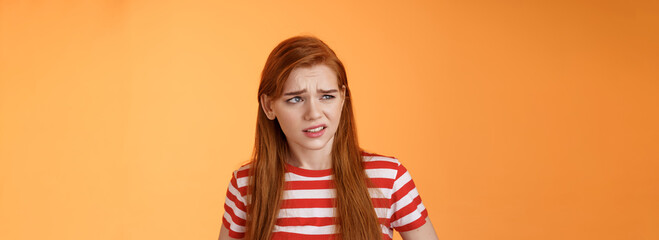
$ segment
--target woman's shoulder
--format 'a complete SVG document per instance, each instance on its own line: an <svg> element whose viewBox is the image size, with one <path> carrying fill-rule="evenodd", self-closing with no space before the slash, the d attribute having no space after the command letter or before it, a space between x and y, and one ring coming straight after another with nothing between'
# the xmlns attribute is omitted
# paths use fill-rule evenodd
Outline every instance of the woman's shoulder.
<svg viewBox="0 0 659 240"><path fill-rule="evenodd" d="M366 169L388 169L397 170L403 166L397 157L375 153L362 150L361 153L363 162ZM237 169L233 173L234 178L239 179L243 178L248 177L252 163L248 162L243 164Z"/></svg>
<svg viewBox="0 0 659 240"><path fill-rule="evenodd" d="M369 152L362 150L362 155L363 161L367 164L371 163L373 164L377 163L378 164L382 164L391 165L397 167L401 165L400 161L395 157Z"/></svg>
<svg viewBox="0 0 659 240"><path fill-rule="evenodd" d="M400 161L396 157L362 151L362 155L364 167L368 176L372 178L397 179L402 171L404 171L404 168Z"/></svg>
<svg viewBox="0 0 659 240"><path fill-rule="evenodd" d="M243 178L248 176L250 167L251 167L251 162L250 162L242 164L238 169L237 169L233 171L233 176L236 180L237 179Z"/></svg>

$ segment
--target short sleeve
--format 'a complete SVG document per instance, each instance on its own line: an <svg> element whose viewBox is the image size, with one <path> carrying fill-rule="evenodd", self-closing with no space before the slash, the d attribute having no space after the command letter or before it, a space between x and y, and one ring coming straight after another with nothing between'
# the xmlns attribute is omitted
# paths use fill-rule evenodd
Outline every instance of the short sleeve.
<svg viewBox="0 0 659 240"><path fill-rule="evenodd" d="M404 166L400 164L397 169L397 174L393 186L391 199L392 203L391 208L392 216L390 221L391 227L400 232L409 231L417 228L425 224L428 214L426 209L417 190L410 174Z"/></svg>
<svg viewBox="0 0 659 240"><path fill-rule="evenodd" d="M235 171L232 177L226 193L226 197L224 206L225 212L223 218L223 224L229 231L229 236L233 238L243 238L245 233L246 213L246 206L244 186L241 189L239 182L243 180L238 175L238 171Z"/></svg>

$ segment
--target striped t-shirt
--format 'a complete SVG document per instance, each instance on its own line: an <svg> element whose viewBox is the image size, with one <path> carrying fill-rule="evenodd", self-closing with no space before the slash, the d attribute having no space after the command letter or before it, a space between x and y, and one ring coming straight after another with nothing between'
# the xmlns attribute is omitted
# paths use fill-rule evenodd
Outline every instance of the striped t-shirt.
<svg viewBox="0 0 659 240"><path fill-rule="evenodd" d="M299 168L286 164L285 183L282 201L271 239L327 239L335 237L334 212L333 200L335 196L335 189L331 188L332 170L312 170ZM393 230L400 231L407 231L415 229L423 225L428 214L422 202L411 176L403 165L395 158L363 152L363 159L366 173L376 188L369 188L375 211L379 219L384 239L393 239ZM249 163L235 171L228 187L224 208L223 224L229 231L229 235L233 238L243 238L245 230L246 208L246 200Z"/></svg>

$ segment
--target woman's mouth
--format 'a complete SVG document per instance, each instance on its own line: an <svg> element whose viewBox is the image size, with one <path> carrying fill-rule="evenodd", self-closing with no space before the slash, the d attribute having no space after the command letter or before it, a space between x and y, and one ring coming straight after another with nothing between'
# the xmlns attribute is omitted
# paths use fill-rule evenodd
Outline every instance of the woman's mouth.
<svg viewBox="0 0 659 240"><path fill-rule="evenodd" d="M305 135L308 137L312 138L316 138L321 136L324 134L325 130L327 127L323 125L317 127L304 130Z"/></svg>
<svg viewBox="0 0 659 240"><path fill-rule="evenodd" d="M326 127L322 126L320 126L316 128L310 129L305 130L305 132L317 132L322 130Z"/></svg>

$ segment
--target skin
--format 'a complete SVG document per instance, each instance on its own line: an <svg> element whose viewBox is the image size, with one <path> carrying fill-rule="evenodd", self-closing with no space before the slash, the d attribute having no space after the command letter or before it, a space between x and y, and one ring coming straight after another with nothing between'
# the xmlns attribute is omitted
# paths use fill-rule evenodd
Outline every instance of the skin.
<svg viewBox="0 0 659 240"><path fill-rule="evenodd" d="M345 98L345 86L339 87L336 73L330 68L322 63L312 66L295 68L288 77L284 86L284 95L276 99L272 99L265 95L261 96L262 107L267 117L271 120L277 119L287 139L288 144L291 150L291 158L287 160L291 165L305 169L318 170L331 168L331 160L330 156L334 135L337 130ZM416 229L400 233L404 240L415 239L437 239L435 232L430 219L426 217L426 224ZM321 137L313 138L306 136L303 130L321 124L327 125L325 132ZM235 238L229 237L227 229L222 224L219 240L230 240ZM292 92L299 92L295 94L286 95Z"/></svg>
<svg viewBox="0 0 659 240"><path fill-rule="evenodd" d="M426 218L426 223L420 227L416 229L410 231L400 232L399 233L404 240L417 240L415 239L424 240L437 240L438 238L436 234L433 226L429 218ZM228 230L222 225L220 232L219 240L233 240L236 238L231 238L228 234Z"/></svg>
<svg viewBox="0 0 659 240"><path fill-rule="evenodd" d="M438 238L435 231L433 226L429 218L427 216L426 220L426 223L420 227L413 230L408 231L400 232L399 233L404 240L420 239L421 240L437 240Z"/></svg>
<svg viewBox="0 0 659 240"><path fill-rule="evenodd" d="M292 155L288 161L293 166L314 170L327 169L331 168L331 161L330 156L334 135L337 130L344 102L345 87L339 87L336 75L331 68L323 64L319 64L309 67L298 67L291 72L284 85L283 95L277 99L271 99L267 96L262 96L262 107L269 119L273 120L277 119L286 137ZM321 137L313 138L306 136L303 130L322 124L326 125L325 133Z"/></svg>

